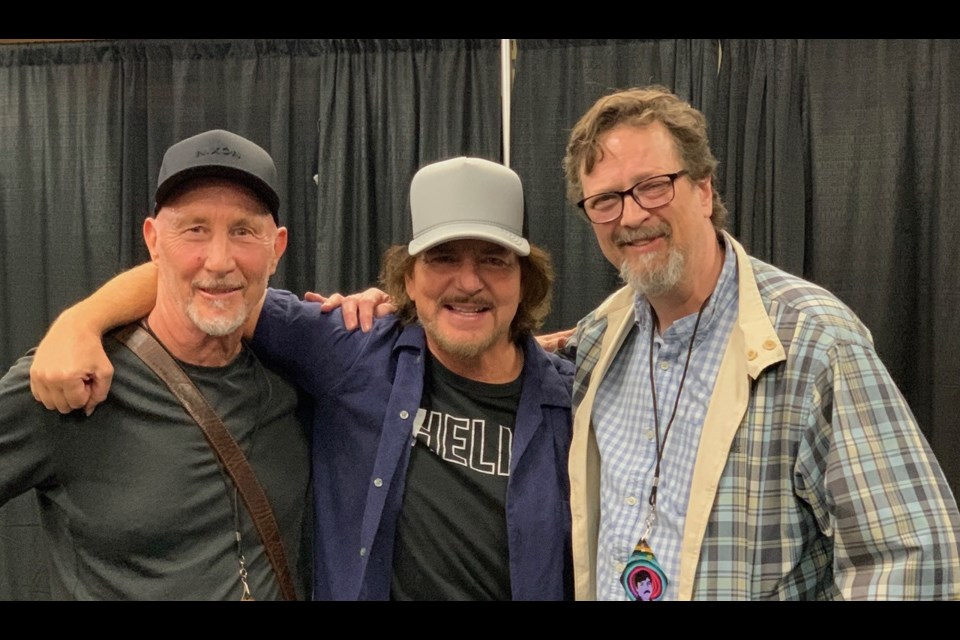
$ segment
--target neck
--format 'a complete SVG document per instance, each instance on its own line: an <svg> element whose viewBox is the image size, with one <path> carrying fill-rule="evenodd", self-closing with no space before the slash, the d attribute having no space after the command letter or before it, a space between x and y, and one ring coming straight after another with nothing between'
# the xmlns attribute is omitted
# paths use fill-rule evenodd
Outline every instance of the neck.
<svg viewBox="0 0 960 640"><path fill-rule="evenodd" d="M149 315L147 321L150 328L162 344L177 359L190 364L213 367L226 366L240 353L242 333L240 330L223 337L211 336L198 329L188 318L178 316L172 317L158 306Z"/></svg>
<svg viewBox="0 0 960 640"><path fill-rule="evenodd" d="M655 314L658 328L661 335L676 321L698 311L713 292L716 287L724 262L724 252L717 236L713 236L713 240L693 256L693 268L680 284L672 291L656 297L646 296Z"/></svg>
<svg viewBox="0 0 960 640"><path fill-rule="evenodd" d="M517 345L509 341L499 344L474 357L465 357L447 352L442 350L428 340L428 347L432 355L449 370L462 377L480 382L497 384L511 382L519 376L523 367L524 359L522 349Z"/></svg>

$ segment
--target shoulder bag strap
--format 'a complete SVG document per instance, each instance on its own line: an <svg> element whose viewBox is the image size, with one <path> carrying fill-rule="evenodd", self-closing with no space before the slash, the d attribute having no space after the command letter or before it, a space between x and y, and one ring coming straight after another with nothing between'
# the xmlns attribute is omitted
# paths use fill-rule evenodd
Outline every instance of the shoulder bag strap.
<svg viewBox="0 0 960 640"><path fill-rule="evenodd" d="M281 537L269 501L241 449L203 395L173 358L151 333L135 322L113 331L112 335L136 354L162 379L199 425L209 443L222 461L235 485L239 491L260 535L266 551L277 577L282 593L287 600L296 600L296 593L285 556Z"/></svg>

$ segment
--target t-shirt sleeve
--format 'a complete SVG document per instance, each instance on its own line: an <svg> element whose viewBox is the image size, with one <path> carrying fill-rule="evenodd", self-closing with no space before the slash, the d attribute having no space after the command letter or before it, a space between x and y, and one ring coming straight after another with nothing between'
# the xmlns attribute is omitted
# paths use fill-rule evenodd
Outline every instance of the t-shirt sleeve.
<svg viewBox="0 0 960 640"><path fill-rule="evenodd" d="M30 390L29 369L33 361L32 354L19 359L0 380L0 504L41 485L52 478L56 435L56 429L69 428L62 424L56 411L46 409L34 399Z"/></svg>

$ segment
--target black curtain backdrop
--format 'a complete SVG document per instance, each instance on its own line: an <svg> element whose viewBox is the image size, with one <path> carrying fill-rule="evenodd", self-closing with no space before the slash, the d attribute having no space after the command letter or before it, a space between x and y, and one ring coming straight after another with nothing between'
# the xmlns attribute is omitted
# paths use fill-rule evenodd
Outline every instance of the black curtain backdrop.
<svg viewBox="0 0 960 640"><path fill-rule="evenodd" d="M384 247L409 240L408 185L415 170L426 162L462 154L501 159L500 40L152 40L0 46L0 362L5 368L37 341L56 314L116 273L146 259L141 234L163 152L173 141L218 126L249 137L272 152L281 177L282 221L290 230L290 245L272 284L296 291L355 291L374 283ZM731 210L731 230L753 254L836 291L872 329L878 350L909 401L956 494L960 488L960 451L952 418L960 412L960 314L957 310L960 263L951 242L957 233L960 73L960 40L518 40L511 98L510 164L524 179L530 239L552 253L559 274L547 330L571 326L619 284L616 273L601 255L590 227L565 200L561 161L569 128L595 99L611 90L657 82L673 89L707 114L713 149L720 161L717 186ZM0 508L0 601L49 599L34 497L29 493Z"/></svg>

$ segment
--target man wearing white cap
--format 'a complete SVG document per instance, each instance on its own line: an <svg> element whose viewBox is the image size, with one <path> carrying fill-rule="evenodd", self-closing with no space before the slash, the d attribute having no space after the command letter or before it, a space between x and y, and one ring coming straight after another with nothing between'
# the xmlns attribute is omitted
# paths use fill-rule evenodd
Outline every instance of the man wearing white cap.
<svg viewBox="0 0 960 640"><path fill-rule="evenodd" d="M523 192L517 173L492 161L462 157L426 165L414 177L410 188L413 241L386 251L380 281L397 306L397 313L377 320L370 333L346 330L341 311L322 313L319 305L302 301L289 292L270 289L247 331L256 354L280 368L314 399L313 470L316 515L314 599L555 600L571 598L570 523L566 466L570 439L572 364L542 350L532 335L548 313L553 273L548 255L523 238ZM121 276L142 291L123 296L133 302L153 278L139 267ZM41 347L58 335L56 344L65 349L79 331L55 325ZM122 321L119 299L112 298L110 324ZM89 406L90 397L79 394L68 400L69 407Z"/></svg>

